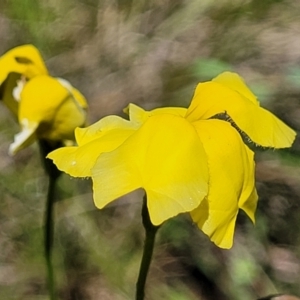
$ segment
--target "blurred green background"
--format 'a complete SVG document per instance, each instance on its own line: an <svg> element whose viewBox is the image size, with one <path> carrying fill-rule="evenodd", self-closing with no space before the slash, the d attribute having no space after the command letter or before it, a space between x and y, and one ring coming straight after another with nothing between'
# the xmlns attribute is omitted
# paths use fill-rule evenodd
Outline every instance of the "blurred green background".
<svg viewBox="0 0 300 300"><path fill-rule="evenodd" d="M261 104L271 110L296 130L300 127L300 1L284 0L148 0L0 0L0 55L18 45L32 43L40 50L52 75L67 79L87 97L90 106L89 123L109 114L123 115L122 110L130 101L148 109L160 106L187 106L199 81L208 80L225 70L236 71L243 77L259 98ZM217 249L191 222L188 216L181 215L165 223L159 232L147 287L147 299L186 300L253 300L269 294L284 293L300 294L300 174L299 161L300 145L297 139L292 149L281 151L268 150L257 153L257 188L260 197L255 227L241 212L238 219L234 247L230 250ZM118 300L133 299L143 243L144 234L140 216L142 192L138 191L119 200L102 210L96 210L92 198L90 181L73 179L64 174L59 181L55 211L56 224L54 250L54 261L58 299ZM14 157L7 156L8 147L19 128L5 107L1 104L0 121L0 299L48 300L42 242L44 209L47 187L47 179L43 170L37 144L24 150Z"/></svg>

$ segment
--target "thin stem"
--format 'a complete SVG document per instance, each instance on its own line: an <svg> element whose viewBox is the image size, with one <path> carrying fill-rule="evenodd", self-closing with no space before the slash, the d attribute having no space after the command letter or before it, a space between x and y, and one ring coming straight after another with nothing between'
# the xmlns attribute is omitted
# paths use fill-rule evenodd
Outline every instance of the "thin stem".
<svg viewBox="0 0 300 300"><path fill-rule="evenodd" d="M47 198L45 210L44 221L44 253L46 262L47 274L48 291L49 291L50 300L55 300L55 290L54 275L52 261L52 254L54 235L54 222L53 213L55 198L55 185L57 180L60 175L60 171L56 167L50 159L46 159L47 154L58 147L59 143L54 145L50 144L47 141L41 140L39 142L40 150L42 158L42 162L49 179L48 188Z"/></svg>
<svg viewBox="0 0 300 300"><path fill-rule="evenodd" d="M54 236L54 227L53 214L54 194L56 178L49 176L49 181L47 199L44 218L44 252L46 263L47 272L48 288L50 299L53 300L55 299L55 294L54 290L55 290L53 271L52 258L53 240Z"/></svg>
<svg viewBox="0 0 300 300"><path fill-rule="evenodd" d="M150 265L152 258L155 240L156 233L160 226L154 226L151 222L147 205L146 195L144 198L142 210L142 217L143 225L145 229L145 235L146 233L145 240L143 254L141 262L139 274L136 286L136 300L143 300L145 295L145 286L148 273Z"/></svg>

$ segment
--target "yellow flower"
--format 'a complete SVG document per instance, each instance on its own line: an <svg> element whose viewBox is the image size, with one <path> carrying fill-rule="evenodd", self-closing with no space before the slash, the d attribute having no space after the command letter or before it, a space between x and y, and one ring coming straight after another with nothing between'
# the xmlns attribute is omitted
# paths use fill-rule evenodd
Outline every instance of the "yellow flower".
<svg viewBox="0 0 300 300"><path fill-rule="evenodd" d="M191 121L200 119L207 119L212 117L217 114L226 113L239 129L243 132L255 143L264 147L283 148L290 147L294 140L296 133L270 112L260 106L258 100L245 84L243 80L238 74L229 72L224 72L211 81L198 84L191 104L188 109L187 118Z"/></svg>
<svg viewBox="0 0 300 300"><path fill-rule="evenodd" d="M16 47L6 53L0 57L0 98L13 114L17 117L18 111L18 100L17 102L13 95L13 90L17 85L18 81L27 80L32 78L38 75L44 75L49 74L43 60L38 50L32 45L24 45L22 46Z"/></svg>
<svg viewBox="0 0 300 300"><path fill-rule="evenodd" d="M21 132L15 136L15 141L10 146L9 153L13 154L34 142L35 138L51 141L63 141L74 140L74 128L85 125L87 103L83 95L76 89L70 85L70 83L63 79L51 77L47 75L41 75L33 78L18 87L17 97L20 102L19 105L18 117L21 128Z"/></svg>
<svg viewBox="0 0 300 300"><path fill-rule="evenodd" d="M108 116L89 127L83 129L77 128L74 133L79 147L68 147L57 149L49 154L48 158L52 159L59 169L75 177L92 177L95 203L98 208L102 208L119 197L139 188L143 188L147 195L147 204L151 221L155 225L159 225L168 219L180 213L189 212L199 227L219 247L228 248L232 246L235 221L239 209L243 209L253 221L257 200L254 176L254 154L243 142L240 130L256 143L273 147L289 147L296 135L293 131L269 112L259 107L254 96L237 75L230 73L223 73L212 82L199 84L191 104L189 108L161 108L148 112L132 104L128 106L129 121L116 116ZM261 137L256 130L263 125L268 125L268 130L261 130ZM251 107L251 115L246 111L252 101L255 109ZM261 119L252 113L264 117L267 113L268 119ZM253 120L259 123L252 126ZM226 120L216 118L225 116ZM215 91L216 85L221 87Z"/></svg>
<svg viewBox="0 0 300 300"><path fill-rule="evenodd" d="M15 136L15 140L9 150L10 154L14 154L21 149L32 143L36 138L43 139L50 141L65 141L74 139L74 129L79 126L83 126L85 122L87 104L84 96L67 81L59 78L49 77L47 69L39 51L32 45L24 45L12 49L0 57L0 98L11 111L18 119L22 129L20 133Z"/></svg>

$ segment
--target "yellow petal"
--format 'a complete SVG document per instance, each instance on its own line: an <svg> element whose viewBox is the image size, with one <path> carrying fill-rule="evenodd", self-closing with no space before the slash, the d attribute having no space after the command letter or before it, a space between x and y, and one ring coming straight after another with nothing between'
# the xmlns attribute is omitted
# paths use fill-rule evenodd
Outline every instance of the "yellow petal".
<svg viewBox="0 0 300 300"><path fill-rule="evenodd" d="M169 114L161 114L150 117L138 131L130 137L119 147L114 151L100 155L92 171L95 206L101 208L119 197L139 188L144 188L147 194L147 202L151 220L154 225L159 225L164 221L180 213L190 211L198 206L207 193L207 188L208 175L206 157L203 147L193 126L182 117Z"/></svg>
<svg viewBox="0 0 300 300"><path fill-rule="evenodd" d="M246 213L253 223L255 223L255 213L257 206L258 197L257 192L255 187L254 187L249 197L239 202L239 207Z"/></svg>
<svg viewBox="0 0 300 300"><path fill-rule="evenodd" d="M116 130L118 135L119 129L121 135L123 131L130 131L138 129L139 125L133 123L120 117L116 116L107 116L95 123L85 128L76 128L75 133L76 140L79 146L86 144L90 142L95 139L101 138L107 134L110 135L112 131Z"/></svg>
<svg viewBox="0 0 300 300"><path fill-rule="evenodd" d="M19 108L19 122L26 119L30 122L38 123L39 126L36 132L38 137L41 138L53 140L70 140L74 139L74 129L79 126L81 126L85 123L86 115L85 109L80 106L66 87L62 85L58 79L45 75L35 77L26 83L21 93L21 100Z"/></svg>
<svg viewBox="0 0 300 300"><path fill-rule="evenodd" d="M132 103L130 103L123 111L127 114L129 115L129 119L133 122L135 122L139 124L143 124L148 118L149 116L149 112L144 110L144 109Z"/></svg>
<svg viewBox="0 0 300 300"><path fill-rule="evenodd" d="M43 60L38 50L32 45L24 45L12 49L0 57L0 98L12 113L17 117L18 111L18 103L13 95L13 91L16 86L18 81L30 79L38 75L44 75L49 74Z"/></svg>
<svg viewBox="0 0 300 300"><path fill-rule="evenodd" d="M246 147L237 131L228 122L217 120L209 120L205 121L199 121L194 123L208 158L209 174L209 190L207 198L194 210L190 213L193 219L204 233L208 235L213 242L218 246L222 248L231 248L233 241L233 237L236 218L240 204L239 202L245 203L252 194L254 188L254 173L253 152Z"/></svg>
<svg viewBox="0 0 300 300"><path fill-rule="evenodd" d="M17 118L18 114L19 103L14 96L14 91L20 79L20 75L16 73L10 73L2 84L0 84L0 100L2 100L5 106L11 111L13 115Z"/></svg>
<svg viewBox="0 0 300 300"><path fill-rule="evenodd" d="M101 134L95 132L96 138L85 139L85 143L84 143L78 147L66 147L60 148L50 153L47 157L53 160L58 169L74 177L91 177L91 170L99 156L103 153L111 151L115 149L123 143L129 136L133 134L135 130L131 127L115 128L110 128L106 127L102 128L98 126L100 122L99 122L87 128L81 129L81 131L88 130L96 126L101 132ZM103 119L119 119L121 118L111 116ZM102 122L102 124L106 122Z"/></svg>
<svg viewBox="0 0 300 300"><path fill-rule="evenodd" d="M0 86L7 77L9 73L17 73L23 75L28 78L32 78L37 75L49 74L40 53L33 45L28 44L28 45L19 46L12 49L0 57Z"/></svg>
<svg viewBox="0 0 300 300"><path fill-rule="evenodd" d="M154 109L150 111L146 111L140 107L134 104L130 103L123 111L127 114L128 114L131 121L139 124L143 124L148 118L154 115L161 114L170 114L184 117L186 113L187 109L186 108L178 107L165 107Z"/></svg>
<svg viewBox="0 0 300 300"><path fill-rule="evenodd" d="M21 123L21 127L22 129L20 133L16 134L14 138L14 142L10 145L9 149L9 153L10 155L14 155L20 150L25 148L34 142L36 138L36 131L38 127L38 123L33 122L29 122L27 119L23 119Z"/></svg>
<svg viewBox="0 0 300 300"><path fill-rule="evenodd" d="M56 78L69 92L74 98L74 99L78 104L81 108L87 109L88 105L86 100L84 96L82 95L80 91L75 88L66 80L62 78Z"/></svg>
<svg viewBox="0 0 300 300"><path fill-rule="evenodd" d="M152 109L154 110L150 111L150 116L160 114L169 114L178 116L185 117L187 110L186 108L180 107L161 107L163 108Z"/></svg>
<svg viewBox="0 0 300 300"><path fill-rule="evenodd" d="M244 97L249 100L255 105L259 105L258 101L256 97L248 87L245 83L243 79L237 73L229 72L223 72L211 81L217 82L239 93Z"/></svg>
<svg viewBox="0 0 300 300"><path fill-rule="evenodd" d="M285 148L291 146L295 138L296 133L273 114L265 109L260 107L252 93L245 87L244 83L235 76L231 76L228 80L226 74L211 82L200 83L197 87L190 106L187 113L187 119L193 121L210 118L216 114L227 113L237 126L245 133L246 133L253 142L264 147ZM231 88L235 86L235 90Z"/></svg>

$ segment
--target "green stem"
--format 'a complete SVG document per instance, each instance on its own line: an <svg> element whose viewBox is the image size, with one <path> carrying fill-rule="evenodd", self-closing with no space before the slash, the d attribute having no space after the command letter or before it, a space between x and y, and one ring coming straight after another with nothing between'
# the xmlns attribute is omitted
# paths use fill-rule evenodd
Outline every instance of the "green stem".
<svg viewBox="0 0 300 300"><path fill-rule="evenodd" d="M55 199L55 185L57 180L60 175L60 171L56 167L50 159L46 159L47 154L58 147L59 143L54 145L50 144L46 141L40 139L39 144L42 158L42 162L49 179L48 188L47 198L45 210L44 221L44 253L46 262L47 274L48 291L49 291L50 300L55 300L55 289L53 268L52 261L52 254L54 234L54 228L53 211Z"/></svg>
<svg viewBox="0 0 300 300"><path fill-rule="evenodd" d="M142 217L143 225L145 229L145 235L146 233L145 240L143 254L138 278L136 286L136 300L143 300L145 295L145 287L147 276L152 258L155 240L156 233L160 226L154 226L151 222L147 205L146 195L144 198L142 210Z"/></svg>
<svg viewBox="0 0 300 300"><path fill-rule="evenodd" d="M55 299L55 289L53 272L52 257L53 242L54 232L53 209L54 203L54 194L56 178L49 176L49 181L47 199L45 211L44 222L44 252L46 263L47 272L48 288L50 299L53 300Z"/></svg>

